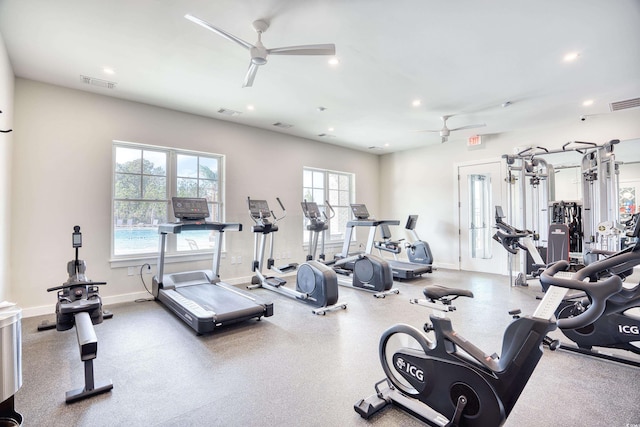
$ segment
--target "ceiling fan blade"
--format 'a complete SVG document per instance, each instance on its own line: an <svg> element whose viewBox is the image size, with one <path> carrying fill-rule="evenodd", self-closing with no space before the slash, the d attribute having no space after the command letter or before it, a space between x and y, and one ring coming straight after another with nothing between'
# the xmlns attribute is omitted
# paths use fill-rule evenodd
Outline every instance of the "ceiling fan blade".
<svg viewBox="0 0 640 427"><path fill-rule="evenodd" d="M335 44L318 44L316 45L308 45L294 46L284 47L269 49L266 51L270 54L279 55L335 55Z"/></svg>
<svg viewBox="0 0 640 427"><path fill-rule="evenodd" d="M450 129L450 131L455 131L467 129L477 128L486 126L486 124L482 123L484 124L477 124L469 125L461 127Z"/></svg>
<svg viewBox="0 0 640 427"><path fill-rule="evenodd" d="M258 70L259 66L251 62L243 83L242 87L251 87L253 84L256 74Z"/></svg>
<svg viewBox="0 0 640 427"><path fill-rule="evenodd" d="M439 132L442 130L417 130L414 132Z"/></svg>
<svg viewBox="0 0 640 427"><path fill-rule="evenodd" d="M223 30L218 28L207 22L190 14L186 14L184 17L189 20L225 38L230 41L234 42L247 49L255 48L255 46Z"/></svg>

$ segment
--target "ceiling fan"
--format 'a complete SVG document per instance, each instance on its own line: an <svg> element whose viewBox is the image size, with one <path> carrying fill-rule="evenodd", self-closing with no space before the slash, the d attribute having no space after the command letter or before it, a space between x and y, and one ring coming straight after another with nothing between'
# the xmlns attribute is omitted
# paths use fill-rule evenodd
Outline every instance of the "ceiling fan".
<svg viewBox="0 0 640 427"><path fill-rule="evenodd" d="M447 120L454 115L445 115L440 118L443 122L443 127L438 130L422 130L419 132L439 132L441 139L442 144L447 141L449 136L450 136L450 132L455 131L467 129L477 128L487 126L484 123L480 124L474 124L455 128L451 129L447 127Z"/></svg>
<svg viewBox="0 0 640 427"><path fill-rule="evenodd" d="M269 23L263 20L257 20L253 22L253 27L258 35L258 41L254 44L249 43L201 19L186 13L185 18L249 50L251 58L250 65L244 80L242 87L252 87L257 71L260 66L266 64L268 55L335 55L335 44L323 44L292 46L268 49L262 44L261 36L269 27Z"/></svg>

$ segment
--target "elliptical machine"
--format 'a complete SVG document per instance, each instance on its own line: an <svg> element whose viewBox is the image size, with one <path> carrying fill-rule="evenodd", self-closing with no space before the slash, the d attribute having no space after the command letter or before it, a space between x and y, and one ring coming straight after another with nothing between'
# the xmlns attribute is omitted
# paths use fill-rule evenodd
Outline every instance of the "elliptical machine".
<svg viewBox="0 0 640 427"><path fill-rule="evenodd" d="M61 332L75 327L76 331L81 360L84 364L85 387L66 392L66 403L70 403L109 391L114 387L111 381L94 382L93 361L97 356L97 338L93 325L102 323L103 319L102 303L99 293L98 285L106 285L106 282L96 282L89 280L86 276L86 262L78 258L79 249L82 245L82 236L79 226L74 226L74 231L72 235L72 245L75 249L75 259L68 262L67 269L69 276L66 282L59 286L48 288L48 292L57 291L56 318L56 329Z"/></svg>
<svg viewBox="0 0 640 427"><path fill-rule="evenodd" d="M318 239L320 236L321 249L317 259L323 262L327 259L324 252L325 246L325 234L329 227L329 221L335 216L335 212L327 200L325 203L330 212L330 216L326 216L326 208L322 215L316 202L309 202L305 199L301 204L304 216L308 221L306 228L309 232L309 251L305 260L310 261L316 259L316 253L318 245Z"/></svg>
<svg viewBox="0 0 640 427"><path fill-rule="evenodd" d="M556 314L561 332L576 345L560 343L560 348L578 353L640 367L640 359L632 359L619 355L603 353L592 347L617 348L640 355L640 318L636 312L635 316L631 311L640 309L640 283L630 288L623 288L606 299L604 311L590 323L577 326L569 322L595 304L583 295L578 295L564 300L556 310ZM597 286L613 277L623 280L633 273L633 268L640 264L640 213L635 213L627 224L626 237L636 240L634 244L605 258L595 261L568 277L559 277L568 267L568 263L564 262L552 271L559 273L542 275L539 281L546 292L560 281L581 282L587 280Z"/></svg>
<svg viewBox="0 0 640 427"><path fill-rule="evenodd" d="M412 263L423 264L431 266L433 265L433 256L429 245L427 242L420 240L415 229L417 223L418 215L409 215L405 228L409 233L413 240L411 243L405 241L405 247L408 259Z"/></svg>
<svg viewBox="0 0 640 427"><path fill-rule="evenodd" d="M329 267L317 261L308 261L299 266L295 264L288 264L286 271L294 271L297 266L296 286L295 290L286 287L286 281L282 278L263 275L262 271L267 235L270 235L270 253L267 263L267 269L271 269L279 273L285 272L282 268L275 268L273 259L274 239L274 233L278 231L277 222L283 219L286 215L286 211L280 199L276 198L283 212L283 216L278 219L270 209L266 200L253 200L248 197L248 203L250 216L255 224L252 228L254 235L254 260L252 266L252 270L255 274L248 289L253 289L261 287L307 303L315 307L312 313L324 315L328 312L348 308L346 303L337 304L338 298L338 286L336 273ZM273 223L268 219L273 216Z"/></svg>
<svg viewBox="0 0 640 427"><path fill-rule="evenodd" d="M435 341L413 326L398 324L385 331L380 340L379 355L386 378L375 384L376 394L360 400L354 406L355 411L364 418L368 418L392 402L433 425L469 427L499 426L506 420L542 355L542 342L548 332L555 329L554 312L569 288L585 291L593 303L586 311L571 319L564 319L577 327L588 325L604 311L607 298L619 291L623 285L619 277L613 276L599 284L560 280L551 287L532 316L519 317L519 310L510 312L515 320L505 329L501 356L487 354L453 330L451 320L442 314L454 310L450 302L459 297L473 297L468 290L444 288L436 285L427 286L424 290L425 300L414 300L410 302L434 308L434 312L424 329L435 333ZM555 269L547 274L554 275Z"/></svg>
<svg viewBox="0 0 640 427"><path fill-rule="evenodd" d="M338 285L371 292L377 298L384 298L389 294L399 294L398 290L392 288L393 284L392 270L389 265L383 258L364 253L346 256L340 255L329 261L325 259L324 249L325 233L328 228L328 223L335 215L335 211L328 201L324 202L331 213L328 217L323 211L324 220L320 217L320 213L317 203L304 200L301 204L305 216L309 221L307 228L309 232L309 253L306 260L314 259L319 235L321 235L321 252L318 258L322 263L331 266L338 275Z"/></svg>

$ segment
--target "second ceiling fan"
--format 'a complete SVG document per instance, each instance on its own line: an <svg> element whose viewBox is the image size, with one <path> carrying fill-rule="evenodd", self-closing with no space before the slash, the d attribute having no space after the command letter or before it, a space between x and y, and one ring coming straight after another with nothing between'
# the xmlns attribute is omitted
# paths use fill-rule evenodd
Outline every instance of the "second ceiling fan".
<svg viewBox="0 0 640 427"><path fill-rule="evenodd" d="M267 55L335 55L335 44L321 44L292 46L267 49L262 43L261 36L269 27L269 23L263 20L257 20L253 22L253 27L258 35L258 39L256 43L252 44L241 39L201 19L186 13L185 18L249 50L250 54L250 64L243 83L242 87L252 87L258 68L267 63Z"/></svg>
<svg viewBox="0 0 640 427"><path fill-rule="evenodd" d="M443 122L443 127L438 130L422 130L418 132L438 132L441 137L441 142L443 143L447 141L449 136L450 136L450 132L455 131L476 128L483 127L487 125L485 123L468 125L451 129L447 127L447 120L454 115L445 115L440 118Z"/></svg>

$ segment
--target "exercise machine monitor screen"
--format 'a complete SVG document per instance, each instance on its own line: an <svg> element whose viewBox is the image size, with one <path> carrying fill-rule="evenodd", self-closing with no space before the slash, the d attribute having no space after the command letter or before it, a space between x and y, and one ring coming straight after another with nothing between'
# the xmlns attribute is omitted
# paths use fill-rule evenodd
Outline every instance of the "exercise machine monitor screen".
<svg viewBox="0 0 640 427"><path fill-rule="evenodd" d="M266 200L255 200L249 199L249 209L252 217L257 218L266 218L270 217L270 212L268 204Z"/></svg>
<svg viewBox="0 0 640 427"><path fill-rule="evenodd" d="M366 207L366 205L362 204L351 204L351 208L354 215L356 219L361 220L368 219L369 217L369 213Z"/></svg>
<svg viewBox="0 0 640 427"><path fill-rule="evenodd" d="M82 247L82 235L80 231L80 227L79 226L75 226L74 228L74 232L72 234L72 247L74 248L78 248Z"/></svg>
<svg viewBox="0 0 640 427"><path fill-rule="evenodd" d="M305 202L301 202L301 204L303 211L307 217L311 219L315 219L320 218L321 214L318 206L316 202L309 202L303 201Z"/></svg>
<svg viewBox="0 0 640 427"><path fill-rule="evenodd" d="M189 198L173 197L172 200L174 215L178 220L189 220L193 221L198 220L203 220L209 217L209 208L206 199L202 198Z"/></svg>
<svg viewBox="0 0 640 427"><path fill-rule="evenodd" d="M414 230L416 226L418 217L418 215L409 215L405 229L412 230Z"/></svg>

